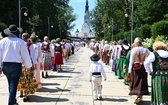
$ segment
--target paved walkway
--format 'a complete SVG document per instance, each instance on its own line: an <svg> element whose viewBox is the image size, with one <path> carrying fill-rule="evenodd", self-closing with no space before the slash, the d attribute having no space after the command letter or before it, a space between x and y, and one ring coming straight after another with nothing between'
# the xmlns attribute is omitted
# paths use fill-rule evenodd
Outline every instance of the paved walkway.
<svg viewBox="0 0 168 105"><path fill-rule="evenodd" d="M92 90L92 86L89 80L88 72L90 64L91 64L90 57L93 53L90 49L85 47L81 47L75 54L71 56L70 57L68 61L63 67L63 72L58 73L50 71L49 74L49 78L40 80L42 81L42 85L43 87L37 92L33 95L30 96L30 98L29 102L23 102L23 99L18 97L19 95L19 91L17 94L17 100L19 104L20 105L134 105L134 100L136 96L129 96L128 94L129 90L128 86L124 85L123 80L119 80L114 74L115 73L111 72L109 66L105 65L104 65L107 77L107 81L103 81L103 101L95 100L93 98ZM7 81L5 76L1 74L0 79L0 105L7 105L8 94L7 85ZM150 95L142 97L144 101L139 105L150 105ZM150 89L150 82L149 84L149 91Z"/></svg>

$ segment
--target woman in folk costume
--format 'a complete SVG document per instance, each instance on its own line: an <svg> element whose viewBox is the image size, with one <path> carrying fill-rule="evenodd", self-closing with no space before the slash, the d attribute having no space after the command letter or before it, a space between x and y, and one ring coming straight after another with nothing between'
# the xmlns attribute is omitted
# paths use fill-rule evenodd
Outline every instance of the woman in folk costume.
<svg viewBox="0 0 168 105"><path fill-rule="evenodd" d="M54 61L56 65L57 72L62 71L61 66L63 63L63 58L62 54L63 50L62 52L62 46L60 42L61 41L59 37L58 39L57 37L55 46L54 50L55 48Z"/></svg>
<svg viewBox="0 0 168 105"><path fill-rule="evenodd" d="M37 65L37 58L35 54L35 52L32 44L29 39L29 34L27 33L23 33L22 35L22 39L26 42L25 43L27 46L31 59L34 65L30 70L27 70L25 67L20 78L18 86L18 90L20 91L20 97L24 97L23 100L24 102L29 100L29 97L27 97L31 94L34 94L37 90L37 85L36 80L34 76L34 70L36 69Z"/></svg>
<svg viewBox="0 0 168 105"><path fill-rule="evenodd" d="M109 58L108 53L110 48L110 44L109 46L108 41L105 41L105 44L103 48L104 56L104 60L103 60L105 64L105 65L109 64Z"/></svg>
<svg viewBox="0 0 168 105"><path fill-rule="evenodd" d="M38 61L37 66L35 72L36 83L38 84L38 88L41 88L40 73L40 69L41 59L42 53L40 45L36 42L38 42L38 36L34 35L31 35L30 38L33 48L34 48L37 59L37 63Z"/></svg>
<svg viewBox="0 0 168 105"><path fill-rule="evenodd" d="M110 47L108 54L110 55L110 63L111 69L114 73L115 69L116 57L115 52L116 42L114 41Z"/></svg>
<svg viewBox="0 0 168 105"><path fill-rule="evenodd" d="M150 53L150 54L145 61L144 64L146 71L150 74L152 78L151 79L151 97L151 105L168 105L168 56L167 45L164 43L160 41L158 41L153 44L153 50L155 51Z"/></svg>
<svg viewBox="0 0 168 105"><path fill-rule="evenodd" d="M131 50L130 49L126 56L126 61L125 59L123 67L124 73L124 83L125 85L129 85L130 87L131 81L131 77L128 72L129 61L130 59ZM134 48L134 42L132 45L132 48Z"/></svg>
<svg viewBox="0 0 168 105"><path fill-rule="evenodd" d="M105 40L102 40L100 44L99 43L100 56L100 57L103 62L104 58L104 54L103 50L105 42Z"/></svg>
<svg viewBox="0 0 168 105"><path fill-rule="evenodd" d="M123 41L122 39L122 44L119 50L119 54L120 58L118 64L117 74L119 79L123 79L124 77L124 73L123 69L124 67L124 63L126 60L127 53L130 52L128 51L132 49L130 48L132 47L128 46L128 41L124 39Z"/></svg>
<svg viewBox="0 0 168 105"><path fill-rule="evenodd" d="M120 51L121 48L122 40L119 40L117 43L116 47L115 45L115 60L116 58L115 67L115 75L118 76L118 73L117 75L118 71L119 66L118 68L119 64L120 54L121 49ZM120 78L119 77L119 79L120 79Z"/></svg>
<svg viewBox="0 0 168 105"><path fill-rule="evenodd" d="M54 51L52 49L52 45L49 41L49 39L46 35L44 38L44 40L41 44L42 56L42 63L41 67L42 73L42 78L44 78L48 77L48 72L47 71L52 69L52 60L54 57Z"/></svg>
<svg viewBox="0 0 168 105"><path fill-rule="evenodd" d="M62 52L63 60L63 64L66 62L68 58L67 59L67 54L68 46L66 49L66 42L64 38L62 41Z"/></svg>
<svg viewBox="0 0 168 105"><path fill-rule="evenodd" d="M53 52L55 48L56 39L55 41L55 39L52 39L51 41L52 47ZM54 57L52 60L52 71L56 71L56 66L54 62Z"/></svg>
<svg viewBox="0 0 168 105"><path fill-rule="evenodd" d="M145 70L144 65L143 65L146 58L149 55L150 51L148 49L143 47L142 45L142 41L139 37L135 38L134 43L135 47L133 48L132 48L130 56L129 66L128 73L130 73L132 80L130 88L130 92L129 95L137 95L137 98L136 98L134 103L137 104L142 101L142 99L143 95L147 95L149 94L148 87L147 74Z"/></svg>

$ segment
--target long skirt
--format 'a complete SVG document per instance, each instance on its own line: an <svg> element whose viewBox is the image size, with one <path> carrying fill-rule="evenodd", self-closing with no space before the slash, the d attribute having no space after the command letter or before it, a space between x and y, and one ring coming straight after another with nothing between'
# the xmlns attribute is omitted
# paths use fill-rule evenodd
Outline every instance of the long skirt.
<svg viewBox="0 0 168 105"><path fill-rule="evenodd" d="M47 53L42 53L42 61L41 70L51 70L52 68L52 64L51 53L49 52Z"/></svg>
<svg viewBox="0 0 168 105"><path fill-rule="evenodd" d="M130 88L130 92L129 95L148 95L149 94L148 87L147 74L143 65L142 65L141 69L137 70L132 70L131 74L132 80Z"/></svg>
<svg viewBox="0 0 168 105"><path fill-rule="evenodd" d="M36 80L34 76L34 69L31 68L30 70L24 69L20 78L18 86L18 91L24 92L22 93L27 96L27 95L32 94L34 94L37 90L37 86L38 86L36 82Z"/></svg>
<svg viewBox="0 0 168 105"><path fill-rule="evenodd" d="M168 105L168 75L166 74L158 74L160 75L156 74L153 74L152 77L152 91L151 89L152 96L151 94L152 100L152 105Z"/></svg>
<svg viewBox="0 0 168 105"><path fill-rule="evenodd" d="M38 62L37 67L36 71L35 69L35 76L37 85L38 83L38 88L41 88L41 84L40 75L40 62ZM38 61L39 61L39 60L38 59Z"/></svg>
<svg viewBox="0 0 168 105"><path fill-rule="evenodd" d="M62 53L55 53L54 56L54 63L57 65L62 65L63 63L63 58Z"/></svg>
<svg viewBox="0 0 168 105"><path fill-rule="evenodd" d="M117 75L119 79L123 79L124 77L124 70L123 72L124 64L125 61L127 59L123 57L120 57L118 64L118 66Z"/></svg>

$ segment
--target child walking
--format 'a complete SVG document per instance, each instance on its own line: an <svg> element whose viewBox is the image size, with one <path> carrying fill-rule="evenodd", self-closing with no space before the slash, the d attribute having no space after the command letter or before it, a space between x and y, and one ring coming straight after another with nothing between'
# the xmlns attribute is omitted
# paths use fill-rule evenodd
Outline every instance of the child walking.
<svg viewBox="0 0 168 105"><path fill-rule="evenodd" d="M97 54L93 54L90 58L93 62L90 66L89 75L90 82L92 83L93 91L94 99L97 100L97 99L102 100L102 77L103 75L105 82L106 80L106 74L104 70L104 68L102 64L98 62L100 59L100 58Z"/></svg>

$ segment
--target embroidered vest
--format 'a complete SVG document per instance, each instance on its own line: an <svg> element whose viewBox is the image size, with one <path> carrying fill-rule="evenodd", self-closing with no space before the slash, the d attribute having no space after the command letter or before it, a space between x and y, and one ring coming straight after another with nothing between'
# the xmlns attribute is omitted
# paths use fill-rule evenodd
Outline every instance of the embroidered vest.
<svg viewBox="0 0 168 105"><path fill-rule="evenodd" d="M121 51L121 57L126 57L127 54L131 48L130 47L127 49L126 49L122 46L121 45L122 50Z"/></svg>
<svg viewBox="0 0 168 105"><path fill-rule="evenodd" d="M42 48L41 46L42 51L50 51L50 43L46 44L42 43Z"/></svg>
<svg viewBox="0 0 168 105"><path fill-rule="evenodd" d="M168 58L164 58L160 57L158 53L155 51L153 52L155 56L155 60L153 64L153 67L155 71L158 70L159 70L163 71L168 70Z"/></svg>

